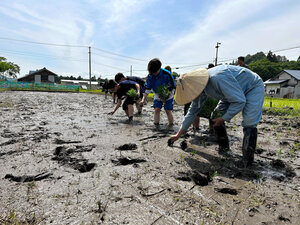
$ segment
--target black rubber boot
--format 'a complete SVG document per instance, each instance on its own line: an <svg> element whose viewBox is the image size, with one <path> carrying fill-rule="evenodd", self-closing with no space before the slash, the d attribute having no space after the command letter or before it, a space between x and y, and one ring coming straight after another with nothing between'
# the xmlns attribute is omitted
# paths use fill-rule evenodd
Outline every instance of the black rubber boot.
<svg viewBox="0 0 300 225"><path fill-rule="evenodd" d="M243 152L243 161L244 167L246 167L251 166L254 160L254 155L256 147L257 139L257 128L244 128L243 130L244 134L242 150Z"/></svg>
<svg viewBox="0 0 300 225"><path fill-rule="evenodd" d="M229 140L227 135L226 128L225 124L224 123L220 126L214 127L214 132L217 139L217 141L219 145L219 153L223 153L228 151L230 150L229 145Z"/></svg>

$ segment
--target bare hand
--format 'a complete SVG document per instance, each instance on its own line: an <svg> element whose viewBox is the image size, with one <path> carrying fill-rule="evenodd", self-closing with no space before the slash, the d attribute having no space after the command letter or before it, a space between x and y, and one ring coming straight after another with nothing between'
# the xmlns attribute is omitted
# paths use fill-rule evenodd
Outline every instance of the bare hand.
<svg viewBox="0 0 300 225"><path fill-rule="evenodd" d="M113 115L114 114L113 110L112 112L109 112L108 115Z"/></svg>
<svg viewBox="0 0 300 225"><path fill-rule="evenodd" d="M213 127L221 126L224 122L224 120L220 117L212 120L214 122Z"/></svg>

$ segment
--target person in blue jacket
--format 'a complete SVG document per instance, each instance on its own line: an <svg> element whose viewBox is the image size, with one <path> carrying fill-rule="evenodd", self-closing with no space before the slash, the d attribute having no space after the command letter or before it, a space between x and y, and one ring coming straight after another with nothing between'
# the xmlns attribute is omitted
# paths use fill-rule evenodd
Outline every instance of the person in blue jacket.
<svg viewBox="0 0 300 225"><path fill-rule="evenodd" d="M157 58L153 58L148 64L148 70L149 74L146 81L145 87L146 89L141 102L143 104L145 101L148 94L153 90L154 94L154 101L153 105L154 109L154 124L158 127L160 120L160 112L163 105L169 122L169 126L172 126L174 121L172 113L173 108L174 96L176 85L173 77L170 71L165 69L161 68L162 62ZM163 100L158 90L164 87L168 89L170 93L167 99Z"/></svg>
<svg viewBox="0 0 300 225"><path fill-rule="evenodd" d="M189 110L183 121L180 129L177 134L171 137L171 141L174 142L188 129L206 101L207 97L211 97L220 101L213 113L213 120L215 132L220 147L219 151L226 151L229 147L229 143L224 122L228 122L237 114L242 111L243 120L242 123L244 135L242 148L243 156L243 163L245 167L250 166L254 160L254 153L256 148L257 136L257 129L256 127L260 120L262 115L262 108L264 100L264 84L262 80L257 74L246 68L228 65L222 65L209 69L199 69L183 75L178 81L175 99L177 103L182 104L192 100Z"/></svg>

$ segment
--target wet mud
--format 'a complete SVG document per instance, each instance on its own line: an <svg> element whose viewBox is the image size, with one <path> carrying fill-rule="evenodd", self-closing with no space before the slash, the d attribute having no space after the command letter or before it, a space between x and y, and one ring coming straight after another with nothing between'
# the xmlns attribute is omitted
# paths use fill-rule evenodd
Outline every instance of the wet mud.
<svg viewBox="0 0 300 225"><path fill-rule="evenodd" d="M269 115L265 112L258 126L258 139L254 163L250 168L239 167L242 157L243 130L241 126L242 118L240 114L226 124L230 145L230 152L219 153L216 137L209 133L209 124L207 119L201 119L199 131L188 130L187 134L174 143L168 144L169 137L178 131L182 120L183 106L174 105L174 127L169 128L167 118L162 109L160 126L153 126L153 110L151 101L144 107L141 116L134 116L133 123L128 123L124 112L120 109L113 115L107 115L115 106L110 96L76 93L17 92L0 92L0 181L0 223L11 224L11 215L22 224L162 224L166 225L181 224L299 224L300 212L300 157L299 153L300 119L284 117L280 115Z"/></svg>

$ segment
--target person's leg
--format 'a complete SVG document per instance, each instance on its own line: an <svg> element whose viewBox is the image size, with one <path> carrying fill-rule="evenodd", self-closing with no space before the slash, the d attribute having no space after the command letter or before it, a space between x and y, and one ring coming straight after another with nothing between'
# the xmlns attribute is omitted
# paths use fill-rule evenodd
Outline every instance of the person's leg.
<svg viewBox="0 0 300 225"><path fill-rule="evenodd" d="M168 119L169 125L173 125L174 121L173 117L172 112L171 110L165 110L166 114Z"/></svg>
<svg viewBox="0 0 300 225"><path fill-rule="evenodd" d="M249 92L247 93L246 98L246 104L243 110L243 119L242 126L245 128L243 129L244 135L242 148L243 156L243 161L244 167L248 167L249 166L253 163L254 159L254 154L256 149L257 137L257 129L256 127L262 115L262 108L264 100L264 90L263 83L261 86L253 89Z"/></svg>
<svg viewBox="0 0 300 225"><path fill-rule="evenodd" d="M129 107L128 109L129 104L128 97L124 100L123 106L122 104L122 109L123 109L128 117L129 119Z"/></svg>
<svg viewBox="0 0 300 225"><path fill-rule="evenodd" d="M168 100L167 100L165 104L164 103L164 108L168 119L169 125L169 126L173 126L174 120L172 113L173 108L173 104L174 100L173 98Z"/></svg>
<svg viewBox="0 0 300 225"><path fill-rule="evenodd" d="M160 119L160 113L162 106L162 102L157 100L154 100L154 105L153 103L154 111L154 123L155 125L159 125Z"/></svg>
<svg viewBox="0 0 300 225"><path fill-rule="evenodd" d="M194 119L193 124L193 129L198 130L199 130L200 124L200 117L198 116Z"/></svg>
<svg viewBox="0 0 300 225"><path fill-rule="evenodd" d="M138 109L138 114L141 114L142 110L142 107L139 103L138 101L136 104L137 111Z"/></svg>
<svg viewBox="0 0 300 225"><path fill-rule="evenodd" d="M244 135L242 149L243 157L243 161L244 167L248 167L249 166L253 163L254 159L254 154L256 149L257 139L257 128L255 127L245 127L247 128L243 128Z"/></svg>
<svg viewBox="0 0 300 225"><path fill-rule="evenodd" d="M217 127L213 127L214 133L216 137L217 141L219 145L219 152L222 153L227 151L230 149L228 136L227 133L225 123L221 124L223 125ZM225 114L229 106L229 103L227 102L220 101L217 106L213 112L211 116L211 119L214 119L220 117Z"/></svg>
<svg viewBox="0 0 300 225"><path fill-rule="evenodd" d="M129 104L128 107L128 113L129 121L132 121L133 119L133 115L134 111L133 104Z"/></svg>
<svg viewBox="0 0 300 225"><path fill-rule="evenodd" d="M155 125L159 125L160 119L160 113L161 109L159 108L155 108L154 115L154 123Z"/></svg>

